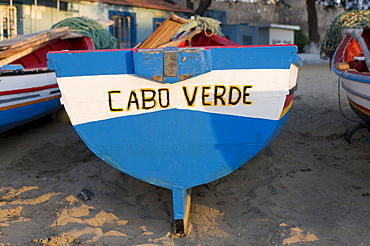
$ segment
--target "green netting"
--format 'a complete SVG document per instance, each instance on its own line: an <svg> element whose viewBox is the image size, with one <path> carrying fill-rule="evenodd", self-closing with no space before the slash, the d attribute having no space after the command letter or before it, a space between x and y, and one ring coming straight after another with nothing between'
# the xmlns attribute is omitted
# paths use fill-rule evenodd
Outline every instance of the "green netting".
<svg viewBox="0 0 370 246"><path fill-rule="evenodd" d="M336 49L339 45L343 38L342 34L342 30L348 28L362 28L370 26L370 10L353 10L344 13L336 17L329 27L326 34L325 38L321 46L320 53L320 57L323 59L331 59L334 54Z"/></svg>
<svg viewBox="0 0 370 246"><path fill-rule="evenodd" d="M52 28L69 27L69 30L78 34L80 34L91 38L95 46L95 49L115 49L117 46L117 42L116 38L111 35L100 23L94 20L88 18L82 17L70 17L72 18L67 18L53 25Z"/></svg>
<svg viewBox="0 0 370 246"><path fill-rule="evenodd" d="M184 31L192 29L198 26L202 28L202 30L211 32L213 36L213 34L215 34L224 37L224 35L221 30L220 23L221 25L221 22L215 19L207 17L195 16L195 19L190 19L188 23L182 25L180 29L179 28L178 33L180 33Z"/></svg>

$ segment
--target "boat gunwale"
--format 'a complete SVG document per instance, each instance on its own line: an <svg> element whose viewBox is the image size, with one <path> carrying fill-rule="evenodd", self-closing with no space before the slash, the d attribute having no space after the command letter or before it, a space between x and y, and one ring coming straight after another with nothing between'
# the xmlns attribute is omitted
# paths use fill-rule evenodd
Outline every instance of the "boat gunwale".
<svg viewBox="0 0 370 246"><path fill-rule="evenodd" d="M191 49L202 48L206 50L208 50L214 48L256 48L277 47L297 47L296 45L292 44L281 44L277 45L242 45L222 46L198 46L184 47L180 47L177 49L182 50ZM48 54L59 53L82 53L103 52L110 52L123 51L132 50L133 52L137 52L140 50L152 50L154 49L159 50L163 50L166 48L124 48L122 49L111 49L91 50L73 50L53 51L49 51Z"/></svg>

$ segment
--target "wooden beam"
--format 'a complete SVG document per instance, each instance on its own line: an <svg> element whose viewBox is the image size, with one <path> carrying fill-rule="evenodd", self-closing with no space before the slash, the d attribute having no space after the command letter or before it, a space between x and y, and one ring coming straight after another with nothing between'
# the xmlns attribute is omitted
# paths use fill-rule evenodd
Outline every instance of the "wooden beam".
<svg viewBox="0 0 370 246"><path fill-rule="evenodd" d="M53 40L64 37L70 32L67 27L61 27L61 28L42 31L28 35L19 36L15 38L1 41L0 43L0 47L3 51L0 51L0 67L4 65L8 64L18 59L31 53L39 48L44 46L47 43Z"/></svg>
<svg viewBox="0 0 370 246"><path fill-rule="evenodd" d="M188 22L189 21L185 19L178 16L174 14L171 14L171 15L167 17L165 21L163 21L161 25L145 40L139 45L138 44L138 48L156 48L161 45L171 41L171 39L177 32L182 25Z"/></svg>
<svg viewBox="0 0 370 246"><path fill-rule="evenodd" d="M158 46L158 48L171 47L177 47L182 43L185 41L191 41L192 38L196 35L202 32L203 30L199 27L197 27L197 28L188 34L185 35L181 37L177 40L166 43L162 45Z"/></svg>
<svg viewBox="0 0 370 246"><path fill-rule="evenodd" d="M0 59L2 59L20 52L29 48L35 47L40 45L51 41L58 38L62 38L70 32L66 31L64 32L49 33L46 35L40 35L40 38L36 39L32 39L31 41L28 41L21 46L15 46L15 48L11 48L0 52Z"/></svg>
<svg viewBox="0 0 370 246"><path fill-rule="evenodd" d="M7 49L15 48L20 47L30 42L33 42L41 38L47 37L52 35L52 33L56 33L68 31L68 27L61 27L61 28L45 30L30 34L18 36L19 37L4 40L0 41L0 48Z"/></svg>

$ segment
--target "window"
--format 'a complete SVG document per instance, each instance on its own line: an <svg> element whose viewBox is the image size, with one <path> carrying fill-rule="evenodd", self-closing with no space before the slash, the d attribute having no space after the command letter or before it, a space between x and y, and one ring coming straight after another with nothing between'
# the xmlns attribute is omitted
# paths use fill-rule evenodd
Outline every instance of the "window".
<svg viewBox="0 0 370 246"><path fill-rule="evenodd" d="M153 18L153 31L158 28L159 25L163 23L162 22L166 19L164 18Z"/></svg>
<svg viewBox="0 0 370 246"><path fill-rule="evenodd" d="M2 6L1 4L0 9L0 40L2 40L16 37L17 35L17 14L16 7L14 6Z"/></svg>
<svg viewBox="0 0 370 246"><path fill-rule="evenodd" d="M114 11L110 11L110 18L113 22L113 26L110 26L110 30L113 36L117 38L117 48L131 48L136 45L136 17L135 13L121 12Z"/></svg>

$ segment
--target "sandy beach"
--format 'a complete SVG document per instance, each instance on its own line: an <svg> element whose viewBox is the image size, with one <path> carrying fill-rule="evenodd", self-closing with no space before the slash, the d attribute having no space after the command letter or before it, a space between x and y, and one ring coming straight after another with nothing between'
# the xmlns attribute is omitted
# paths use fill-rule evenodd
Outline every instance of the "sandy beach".
<svg viewBox="0 0 370 246"><path fill-rule="evenodd" d="M305 64L299 71L298 88L288 121L281 133L269 147L233 173L211 183L193 188L188 236L179 238L172 235L172 202L170 190L148 184L119 172L95 156L84 144L70 124L54 120L36 124L0 135L0 246L48 245L52 246L83 245L95 246L130 245L203 245L207 246L272 245L356 245L361 246L370 245L370 145L368 141L370 134L366 129L355 133L351 145L342 138L346 129L356 124L342 116L338 104L338 78L327 64ZM342 112L349 118L358 120L349 107L344 91L340 89ZM84 187L95 194L89 201L81 201L77 196Z"/></svg>

